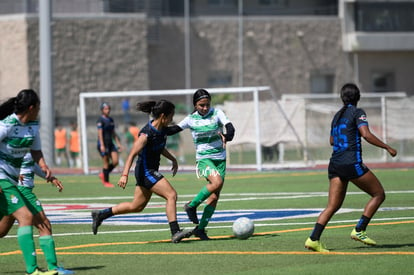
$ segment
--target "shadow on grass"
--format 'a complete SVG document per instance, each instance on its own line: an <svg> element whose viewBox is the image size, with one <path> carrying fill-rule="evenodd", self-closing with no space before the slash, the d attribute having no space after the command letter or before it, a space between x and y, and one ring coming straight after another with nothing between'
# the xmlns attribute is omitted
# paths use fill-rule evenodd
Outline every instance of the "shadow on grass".
<svg viewBox="0 0 414 275"><path fill-rule="evenodd" d="M80 267L70 268L68 267L69 270L76 271L80 271L93 270L97 269L95 270L101 269L107 267L103 265L98 265L100 266L88 266Z"/></svg>
<svg viewBox="0 0 414 275"><path fill-rule="evenodd" d="M276 237L280 236L280 235L273 233L268 234L264 234L258 233L260 234L252 234L254 235L248 238L249 239L268 238ZM239 239L235 236L210 236L210 240L207 241L230 240L235 240ZM202 240L201 240L196 237L191 237L193 238L185 239L181 242L194 242L204 241ZM246 239L240 239L243 240L248 240Z"/></svg>
<svg viewBox="0 0 414 275"><path fill-rule="evenodd" d="M410 247L414 247L414 244L412 243L410 244L390 244L376 245L375 248L388 248L390 249L395 248Z"/></svg>
<svg viewBox="0 0 414 275"><path fill-rule="evenodd" d="M95 270L96 268L96 270L104 268L106 266L101 265L100 266L96 266L78 267L71 268L69 267L64 267L67 268L69 270L76 271L74 272L78 271ZM0 273L1 274L22 274L22 270L17 270L13 271L8 271Z"/></svg>

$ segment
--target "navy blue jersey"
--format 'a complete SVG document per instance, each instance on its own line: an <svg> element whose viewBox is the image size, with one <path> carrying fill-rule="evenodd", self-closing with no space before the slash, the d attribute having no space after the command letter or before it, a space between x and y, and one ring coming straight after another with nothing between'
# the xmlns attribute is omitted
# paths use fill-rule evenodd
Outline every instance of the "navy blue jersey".
<svg viewBox="0 0 414 275"><path fill-rule="evenodd" d="M97 127L98 129L102 129L103 139L105 146L107 146L113 143L113 139L115 126L114 120L110 117L100 116L97 121ZM98 143L99 145L99 141L98 139Z"/></svg>
<svg viewBox="0 0 414 275"><path fill-rule="evenodd" d="M152 126L151 122L150 122L140 130L139 136L143 134L147 135L147 143L138 155L138 158L136 166L140 172L146 173L146 171L151 170L158 170L160 163L160 156L165 147L167 138L166 132L158 130Z"/></svg>
<svg viewBox="0 0 414 275"><path fill-rule="evenodd" d="M362 158L361 137L358 128L364 125L368 126L366 114L363 110L352 105L348 105L342 116L340 110L333 118L331 126L331 135L333 138L333 151L331 161L345 165L345 164L362 163Z"/></svg>

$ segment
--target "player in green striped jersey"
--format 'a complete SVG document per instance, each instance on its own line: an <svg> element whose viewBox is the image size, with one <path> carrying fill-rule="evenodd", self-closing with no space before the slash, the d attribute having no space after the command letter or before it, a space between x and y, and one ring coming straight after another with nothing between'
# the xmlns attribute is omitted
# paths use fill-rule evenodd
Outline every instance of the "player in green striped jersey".
<svg viewBox="0 0 414 275"><path fill-rule="evenodd" d="M205 229L216 208L220 193L224 183L226 168L226 142L231 141L234 136L235 130L231 122L226 116L222 110L211 107L211 97L207 90L199 89L193 95L194 112L189 115L176 125L169 127L168 132L169 135L175 134L185 129L190 129L192 134L193 140L196 150L197 176L207 178L208 184L201 189L194 199L185 205L184 208L190 220L197 225L193 232L194 235L202 240L207 240L211 239L206 235ZM197 208L203 201L207 201L200 222L197 216ZM223 126L227 130L223 134Z"/></svg>
<svg viewBox="0 0 414 275"><path fill-rule="evenodd" d="M37 264L36 252L33 237L33 215L24 202L23 196L17 188L17 184L20 173L20 168L23 161L23 157L30 151L33 158L45 174L47 179L52 174L47 166L42 154L39 133L39 125L36 119L40 109L40 101L38 96L35 91L28 89L19 92L17 96L9 99L0 105L0 186L1 190L0 199L0 215L5 216L11 215L18 221L19 227L17 231L18 242L24 258L27 274L58 274L57 271L48 271L44 272L39 270Z"/></svg>
<svg viewBox="0 0 414 275"><path fill-rule="evenodd" d="M27 206L34 216L33 221L33 225L39 230L39 244L44 254L48 266L48 270L56 270L59 275L63 275L74 274L74 272L66 269L58 265L56 253L55 242L52 233L52 227L50 222L45 213L41 203L33 191L34 186L34 178L35 174L51 183L58 188L59 192L63 191L63 185L56 177L51 176L46 180L46 175L34 161L30 152L28 152L24 157L22 163L17 187L23 197L26 206ZM8 233L15 221L15 219L11 214L0 219L0 238L5 237Z"/></svg>

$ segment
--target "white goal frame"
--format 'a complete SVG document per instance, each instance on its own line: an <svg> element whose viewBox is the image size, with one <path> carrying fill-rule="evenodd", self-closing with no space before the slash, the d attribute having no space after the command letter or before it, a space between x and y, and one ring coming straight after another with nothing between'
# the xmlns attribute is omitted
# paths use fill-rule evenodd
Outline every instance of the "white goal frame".
<svg viewBox="0 0 414 275"><path fill-rule="evenodd" d="M87 142L87 128L85 99L92 98L124 97L137 96L135 97L143 96L147 96L190 95L194 94L195 89L177 89L175 90L154 90L132 91L113 91L91 92L84 92L79 94L79 108L81 136L82 160L84 174L89 174L88 149ZM254 113L255 120L256 142L255 144L256 148L256 169L261 172L262 168L262 156L260 140L261 140L260 128L259 103L259 92L270 91L270 87L266 86L259 86L257 87L243 87L221 88L211 88L207 90L212 94L223 93L233 94L248 93L253 93Z"/></svg>

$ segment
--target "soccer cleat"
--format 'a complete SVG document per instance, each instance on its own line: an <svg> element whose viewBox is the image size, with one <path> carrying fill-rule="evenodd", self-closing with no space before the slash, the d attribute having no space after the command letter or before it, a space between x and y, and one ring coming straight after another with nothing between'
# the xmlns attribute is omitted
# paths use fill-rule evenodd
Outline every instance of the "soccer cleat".
<svg viewBox="0 0 414 275"><path fill-rule="evenodd" d="M94 210L91 212L92 220L92 230L94 235L96 235L98 230L98 227L102 224L102 220L100 218L100 211L98 210Z"/></svg>
<svg viewBox="0 0 414 275"><path fill-rule="evenodd" d="M368 237L366 231L363 231L357 232L355 227L351 233L351 238L354 240L359 241L367 245L372 245L372 246L376 245L376 242L372 239Z"/></svg>
<svg viewBox="0 0 414 275"><path fill-rule="evenodd" d="M190 201L184 205L184 210L186 211L187 215L190 220L191 221L195 224L199 224L199 221L197 215L197 211L195 207L193 207L189 206Z"/></svg>
<svg viewBox="0 0 414 275"><path fill-rule="evenodd" d="M48 271L41 271L40 269L36 269L34 272L30 273L26 273L26 275L58 275L58 271L54 270Z"/></svg>
<svg viewBox="0 0 414 275"><path fill-rule="evenodd" d="M113 188L114 186L112 183L108 182L103 182L103 184L104 186L109 188Z"/></svg>
<svg viewBox="0 0 414 275"><path fill-rule="evenodd" d="M75 274L75 272L71 270L68 270L62 267L59 267L53 270L59 272L56 274L61 275L66 275Z"/></svg>
<svg viewBox="0 0 414 275"><path fill-rule="evenodd" d="M199 229L198 226L193 230L193 235L197 237L201 240L211 240L207 235L205 229Z"/></svg>
<svg viewBox="0 0 414 275"><path fill-rule="evenodd" d="M98 175L103 185L105 185L105 181L103 172L100 172L102 173L98 173L100 174Z"/></svg>
<svg viewBox="0 0 414 275"><path fill-rule="evenodd" d="M187 238L191 236L193 234L193 230L180 230L173 234L172 236L172 240L171 238L172 243L179 243L183 238Z"/></svg>
<svg viewBox="0 0 414 275"><path fill-rule="evenodd" d="M308 238L305 243L305 248L318 252L329 252L329 251L325 246L320 240L313 241L309 238Z"/></svg>

